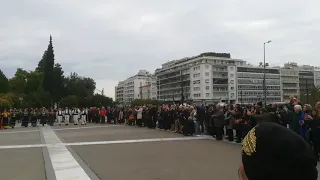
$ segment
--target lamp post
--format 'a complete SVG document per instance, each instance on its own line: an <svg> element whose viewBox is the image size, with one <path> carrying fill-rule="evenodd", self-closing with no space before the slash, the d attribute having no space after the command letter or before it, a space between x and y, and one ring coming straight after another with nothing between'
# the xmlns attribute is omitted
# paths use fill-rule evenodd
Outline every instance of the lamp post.
<svg viewBox="0 0 320 180"><path fill-rule="evenodd" d="M265 49L266 44L273 42L270 40L268 41L263 43L263 47L264 57L263 65L264 69L263 74L263 86L264 102L265 107L267 103L267 95L266 80L266 54L265 56L266 52Z"/></svg>

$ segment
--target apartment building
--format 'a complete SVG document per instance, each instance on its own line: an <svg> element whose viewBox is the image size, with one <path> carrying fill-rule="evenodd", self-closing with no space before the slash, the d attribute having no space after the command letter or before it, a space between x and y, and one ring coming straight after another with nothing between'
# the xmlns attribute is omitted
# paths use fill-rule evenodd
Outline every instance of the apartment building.
<svg viewBox="0 0 320 180"><path fill-rule="evenodd" d="M157 100L157 88L156 79L154 76L152 79L152 82L148 83L147 82L144 86L141 82L140 85L139 89L140 93L140 98L143 99L148 99Z"/></svg>
<svg viewBox="0 0 320 180"><path fill-rule="evenodd" d="M122 104L129 104L136 99L156 99L157 95L157 90L156 79L154 75L145 70L140 70L137 74L123 81L120 81L116 87L115 88L115 95L116 101ZM145 92L143 91L147 91L147 93L142 93L140 92ZM146 94L149 93L151 94Z"/></svg>
<svg viewBox="0 0 320 180"><path fill-rule="evenodd" d="M264 102L265 97L264 96L264 82L263 84L264 76L264 72L265 72L266 88L267 99L266 100L267 103L273 103L282 102L281 89L281 83L280 68L266 67L265 71L262 65L261 67L254 66L248 65L246 66L238 66L237 69L237 83L236 81L237 86L236 103L243 104L250 104L255 103L260 101Z"/></svg>
<svg viewBox="0 0 320 180"><path fill-rule="evenodd" d="M210 104L220 102L226 102L231 103L236 101L236 90L235 86L236 72L236 66L241 66L245 64L245 61L237 59L230 58L230 54L220 53L204 53L193 57L184 58L180 60L174 60L166 63L160 68L155 71L155 75L157 76L158 92L158 99L166 101L181 101L181 97L185 99L183 101L191 100L196 104Z"/></svg>
<svg viewBox="0 0 320 180"><path fill-rule="evenodd" d="M124 87L125 83L124 81L120 81L116 87L115 85L115 101L121 104L124 102Z"/></svg>
<svg viewBox="0 0 320 180"><path fill-rule="evenodd" d="M297 63L286 63L281 69L281 76L282 94L282 101L287 102L289 102L290 98L290 96L294 96L298 97L300 96L299 79L299 69Z"/></svg>
<svg viewBox="0 0 320 180"><path fill-rule="evenodd" d="M314 80L315 82L314 83L316 87L319 87L320 85L320 68L319 67L315 67L314 70Z"/></svg>

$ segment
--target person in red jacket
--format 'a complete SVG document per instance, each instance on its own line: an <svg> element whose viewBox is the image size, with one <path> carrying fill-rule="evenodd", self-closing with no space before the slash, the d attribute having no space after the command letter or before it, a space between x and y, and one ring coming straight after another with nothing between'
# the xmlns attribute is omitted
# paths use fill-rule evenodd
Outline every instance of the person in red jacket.
<svg viewBox="0 0 320 180"><path fill-rule="evenodd" d="M105 119L107 112L105 108L106 107L102 107L102 109L100 111L101 123L104 124L105 124Z"/></svg>

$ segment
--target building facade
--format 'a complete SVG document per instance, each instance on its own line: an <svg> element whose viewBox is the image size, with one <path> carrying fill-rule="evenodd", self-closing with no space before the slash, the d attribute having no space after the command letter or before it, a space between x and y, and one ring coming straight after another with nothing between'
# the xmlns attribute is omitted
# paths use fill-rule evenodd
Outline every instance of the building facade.
<svg viewBox="0 0 320 180"><path fill-rule="evenodd" d="M210 104L220 102L225 102L232 103L236 101L236 90L235 86L236 72L235 66L244 65L245 61L231 58L226 54L208 53L204 53L197 56L171 61L162 65L162 68L156 70L155 75L157 76L158 84L158 99L166 101L191 101L196 104Z"/></svg>
<svg viewBox="0 0 320 180"><path fill-rule="evenodd" d="M157 100L157 89L156 78L152 78L152 82L148 83L147 83L144 85L143 86L141 82L140 85L139 90L140 92L140 98L142 99L146 99Z"/></svg>
<svg viewBox="0 0 320 180"><path fill-rule="evenodd" d="M140 70L137 74L123 81L119 82L117 86L115 88L115 97L117 102L121 104L130 104L136 99L156 99L157 95L157 92L156 79L154 75L145 70ZM140 93L146 91L148 88L147 93Z"/></svg>
<svg viewBox="0 0 320 180"><path fill-rule="evenodd" d="M286 63L281 69L281 74L282 92L282 100L285 102L289 102L291 96L299 97L300 95L299 73L299 69L297 65L297 63Z"/></svg>
<svg viewBox="0 0 320 180"><path fill-rule="evenodd" d="M124 102L124 87L125 83L124 81L120 81L116 87L115 85L115 101L121 104Z"/></svg>
<svg viewBox="0 0 320 180"><path fill-rule="evenodd" d="M238 66L237 69L237 94L237 98L236 103L243 104L251 104L256 103L260 101L265 102L264 91L264 73L265 71L266 91L266 100L267 104L272 103L278 103L282 102L280 72L280 68L276 68L266 67L266 70L262 67L250 66Z"/></svg>
<svg viewBox="0 0 320 180"><path fill-rule="evenodd" d="M319 67L315 67L314 70L314 80L315 82L314 83L316 87L319 87L320 85L320 68Z"/></svg>

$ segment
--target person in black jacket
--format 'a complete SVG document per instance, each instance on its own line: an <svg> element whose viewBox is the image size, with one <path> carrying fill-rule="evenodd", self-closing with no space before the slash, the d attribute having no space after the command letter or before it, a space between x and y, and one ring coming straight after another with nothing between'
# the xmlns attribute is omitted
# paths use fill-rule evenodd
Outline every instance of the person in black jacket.
<svg viewBox="0 0 320 180"><path fill-rule="evenodd" d="M223 136L223 130L225 123L225 118L224 114L223 107L221 107L218 105L217 107L216 105L216 110L214 114L212 116L214 124L215 133L216 137L215 135L216 140L222 140Z"/></svg>

